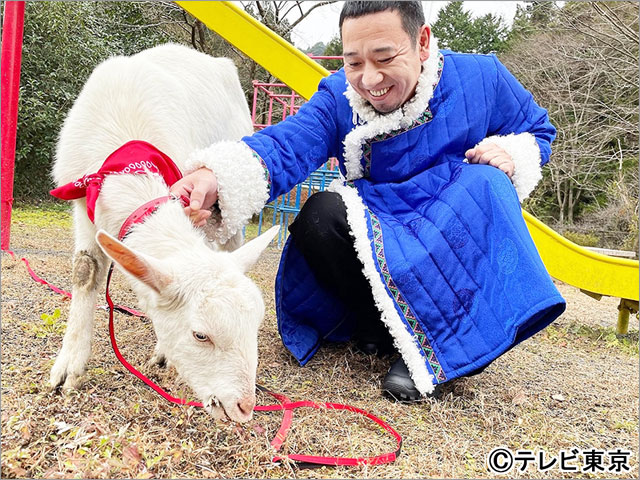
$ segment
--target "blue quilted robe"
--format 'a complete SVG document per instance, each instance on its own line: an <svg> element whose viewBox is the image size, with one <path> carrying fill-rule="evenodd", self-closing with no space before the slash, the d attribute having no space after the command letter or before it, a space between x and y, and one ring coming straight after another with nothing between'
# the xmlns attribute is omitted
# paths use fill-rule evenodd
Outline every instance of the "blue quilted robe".
<svg viewBox="0 0 640 480"><path fill-rule="evenodd" d="M421 393L432 391L434 385L475 371L549 324L564 311L565 303L549 277L525 226L516 192L509 178L497 168L464 163L464 152L489 136L527 133L535 138L537 164L547 162L555 132L545 112L494 56L456 54L448 51L435 52L428 61L432 77L421 77L416 97L418 114L401 117L377 115L366 109L348 90L343 70L324 79L314 97L285 122L243 139L268 170L271 199L287 191L332 156L338 157L345 179L331 187L344 198L358 254L382 316ZM279 329L284 344L302 365L308 362L324 341L348 341L354 326L353 316L334 295L320 287L299 251L289 240L284 249L276 281L276 304Z"/></svg>

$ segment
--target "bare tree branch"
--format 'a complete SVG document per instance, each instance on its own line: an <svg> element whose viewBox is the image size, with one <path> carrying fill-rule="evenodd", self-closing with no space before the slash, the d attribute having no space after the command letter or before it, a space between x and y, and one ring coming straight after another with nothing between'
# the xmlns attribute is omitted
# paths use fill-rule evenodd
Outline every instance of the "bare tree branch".
<svg viewBox="0 0 640 480"><path fill-rule="evenodd" d="M290 26L289 30L293 29L296 26L314 10L320 7L334 3L336 3L336 0L327 0L329 1L325 1L319 2L314 5L297 19L290 24Z"/></svg>
<svg viewBox="0 0 640 480"><path fill-rule="evenodd" d="M629 2L593 3L587 4L569 3L559 11L554 28L534 34L531 39L527 39L504 59L513 72L548 110L552 121L558 127L557 138L553 146L553 155L541 191L547 191L556 201L559 221L572 222L581 203L588 201L602 206L603 182L616 171L625 159L636 158L640 152L637 133L638 117L637 101L638 93L638 34L632 30L637 24L637 7ZM630 191L637 191L637 181L633 180ZM597 14L589 14L589 8Z"/></svg>
<svg viewBox="0 0 640 480"><path fill-rule="evenodd" d="M602 6L597 2L591 2L594 9L602 16L607 20L610 25L617 29L630 40L635 42L638 38L638 32L633 30L625 24L607 4L603 2Z"/></svg>

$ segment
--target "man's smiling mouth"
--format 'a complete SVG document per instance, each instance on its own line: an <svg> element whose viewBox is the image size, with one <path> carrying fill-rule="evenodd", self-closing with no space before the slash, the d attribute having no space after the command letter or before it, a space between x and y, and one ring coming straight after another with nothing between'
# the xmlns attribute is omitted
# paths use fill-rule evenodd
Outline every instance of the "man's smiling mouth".
<svg viewBox="0 0 640 480"><path fill-rule="evenodd" d="M384 95L389 91L390 87L387 87L380 90L369 90L369 94L370 93L372 97L380 97Z"/></svg>

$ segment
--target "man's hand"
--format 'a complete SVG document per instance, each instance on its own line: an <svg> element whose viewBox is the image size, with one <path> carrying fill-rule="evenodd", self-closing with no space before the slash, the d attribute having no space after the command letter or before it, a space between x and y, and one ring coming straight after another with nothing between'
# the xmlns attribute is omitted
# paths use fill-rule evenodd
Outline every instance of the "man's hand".
<svg viewBox="0 0 640 480"><path fill-rule="evenodd" d="M494 143L488 143L477 147L470 149L465 152L465 156L470 163L487 164L500 169L511 179L513 175L515 167L512 157L503 149Z"/></svg>
<svg viewBox="0 0 640 480"><path fill-rule="evenodd" d="M198 227L204 226L207 220L211 215L210 209L217 200L218 192L218 188L217 179L214 173L208 168L203 167L187 175L175 183L170 188L170 192L178 196L183 195L190 199L190 204L184 208L185 214L188 215L193 224Z"/></svg>

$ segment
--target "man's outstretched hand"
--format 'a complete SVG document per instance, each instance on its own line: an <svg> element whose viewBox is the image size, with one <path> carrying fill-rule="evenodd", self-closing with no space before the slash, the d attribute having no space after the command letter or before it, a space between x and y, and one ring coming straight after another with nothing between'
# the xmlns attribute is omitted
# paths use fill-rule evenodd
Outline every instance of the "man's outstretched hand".
<svg viewBox="0 0 640 480"><path fill-rule="evenodd" d="M485 164L493 166L502 170L511 179L513 175L515 167L512 157L503 149L494 143L486 143L486 144L470 149L465 152L465 156L469 163Z"/></svg>
<svg viewBox="0 0 640 480"><path fill-rule="evenodd" d="M190 204L184 208L185 213L190 219L195 226L200 227L204 226L207 220L211 215L211 208L217 200L218 194L218 188L217 179L214 173L208 168L203 167L187 175L175 183L170 188L170 192L178 196L183 195L190 199Z"/></svg>

